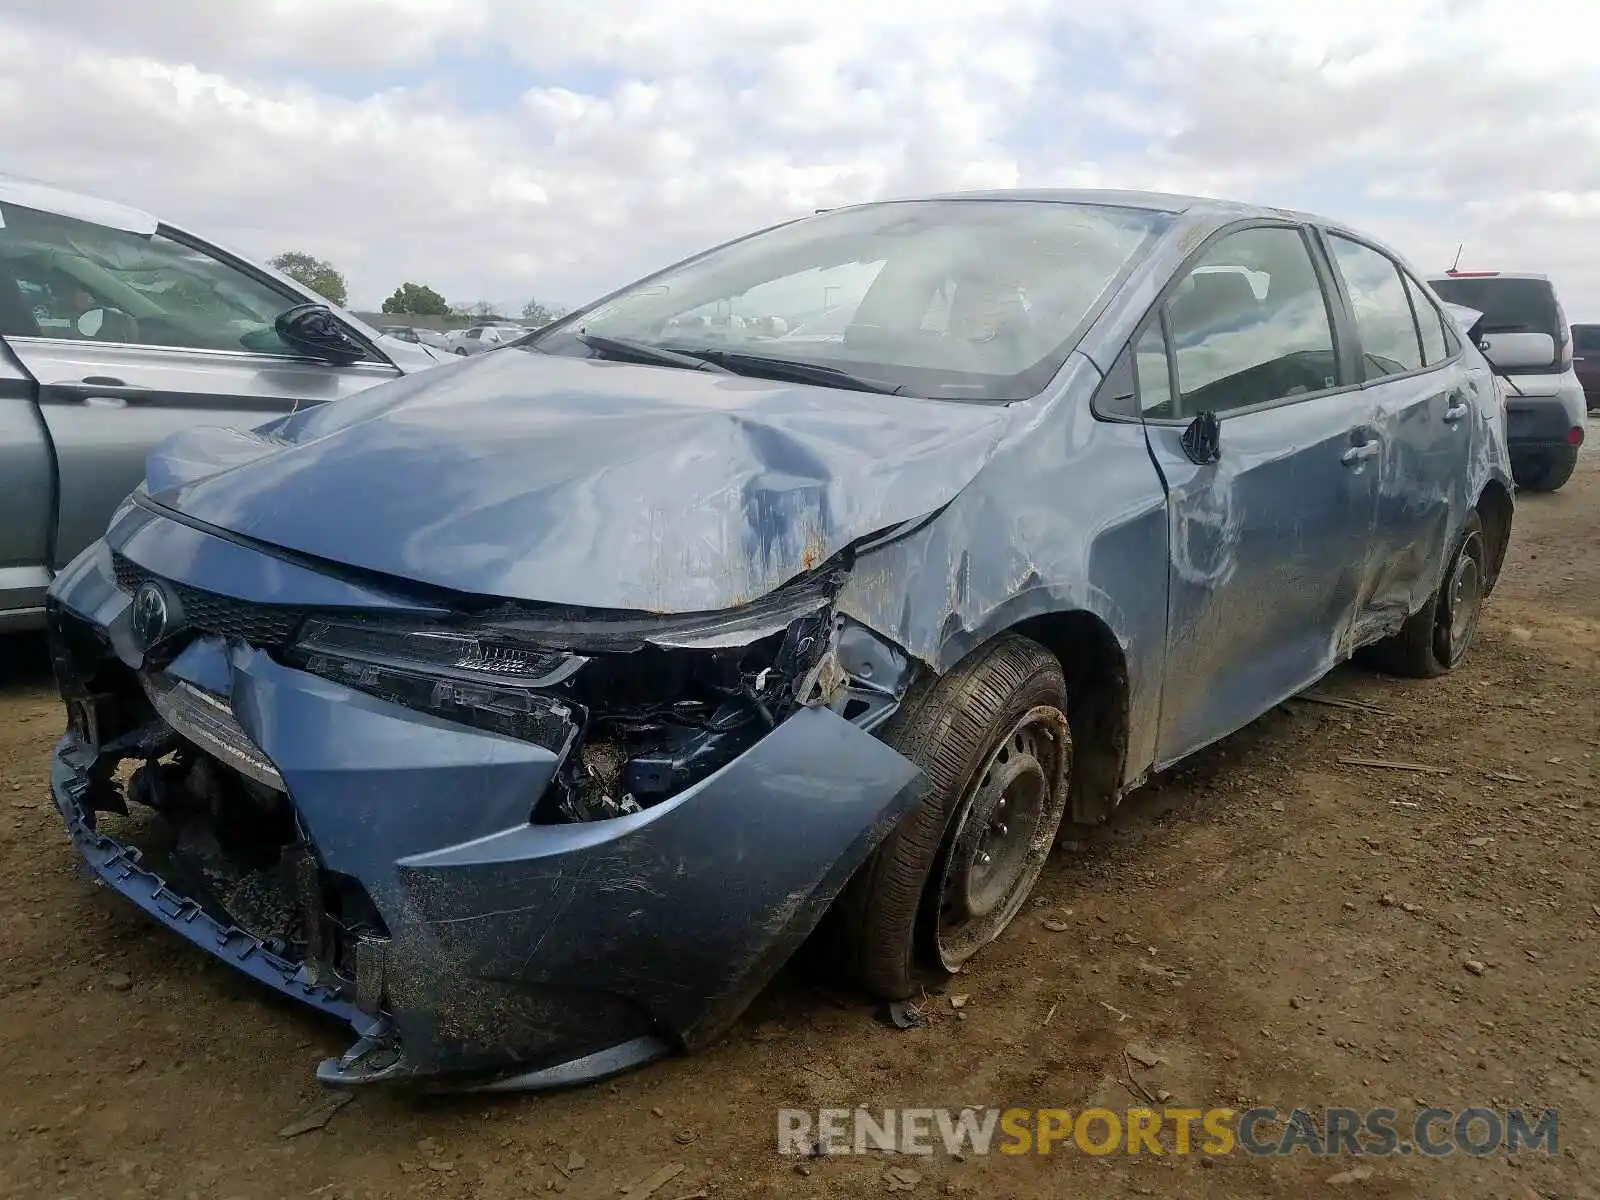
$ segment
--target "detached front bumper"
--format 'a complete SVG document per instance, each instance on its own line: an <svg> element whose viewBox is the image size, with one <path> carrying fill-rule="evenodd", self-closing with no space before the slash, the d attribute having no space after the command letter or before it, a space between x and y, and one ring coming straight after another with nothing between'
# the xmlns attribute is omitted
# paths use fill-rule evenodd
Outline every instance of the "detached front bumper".
<svg viewBox="0 0 1600 1200"><path fill-rule="evenodd" d="M320 897L331 885L361 890L381 917L381 934L365 935L344 971L298 957L172 889L129 848L95 828L107 753L94 718L77 719L56 750L51 787L75 844L98 877L184 937L270 987L349 1023L359 1040L348 1055L323 1063L318 1077L334 1085L429 1079L459 1087L536 1088L595 1080L681 1047L697 1047L724 1030L812 929L848 877L916 797L917 769L870 734L826 708L801 708L732 762L664 802L630 815L592 822L533 824L528 817L560 763L546 748L447 722L294 669L240 640L209 636L194 640L152 680L131 643L127 597L112 576L109 550L103 542L64 571L52 593L50 617L58 680L75 713L143 698L138 679L203 697L283 787L313 874L308 922L321 920ZM220 555L235 565L232 595L294 594L296 569L270 558L251 566L242 548L169 521L153 537L142 520L110 537L144 569L190 588L218 587L198 565ZM206 733L174 727L204 751Z"/></svg>

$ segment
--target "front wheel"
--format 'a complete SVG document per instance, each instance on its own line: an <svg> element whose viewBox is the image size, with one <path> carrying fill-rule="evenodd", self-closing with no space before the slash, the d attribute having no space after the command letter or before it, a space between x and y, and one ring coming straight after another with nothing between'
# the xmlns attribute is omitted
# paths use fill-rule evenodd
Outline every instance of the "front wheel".
<svg viewBox="0 0 1600 1200"><path fill-rule="evenodd" d="M1410 617L1398 633L1371 647L1367 657L1376 667L1392 674L1418 678L1438 677L1455 669L1464 660L1475 638L1487 587L1488 558L1483 528L1477 512L1470 513L1440 586L1419 611Z"/></svg>
<svg viewBox="0 0 1600 1200"><path fill-rule="evenodd" d="M1519 488L1538 493L1552 493L1568 482L1575 469L1578 453L1577 447L1565 447L1520 459L1512 459L1513 479Z"/></svg>
<svg viewBox="0 0 1600 1200"><path fill-rule="evenodd" d="M1030 639L1008 634L978 649L942 677L918 682L885 730L884 740L924 770L925 786L918 802L851 880L836 911L847 971L865 990L888 999L907 999L926 976L951 974L1003 931L1024 903L1049 854L1065 808L1072 753L1061 665L1052 654Z"/></svg>

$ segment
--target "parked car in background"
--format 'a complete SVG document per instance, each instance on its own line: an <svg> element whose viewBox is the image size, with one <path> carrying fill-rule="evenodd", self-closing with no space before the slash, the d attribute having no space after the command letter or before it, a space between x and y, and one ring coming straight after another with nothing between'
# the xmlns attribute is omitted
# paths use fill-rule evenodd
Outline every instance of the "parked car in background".
<svg viewBox="0 0 1600 1200"><path fill-rule="evenodd" d="M529 1088L581 1082L716 1038L817 924L840 972L869 994L901 1000L962 968L1022 910L1064 818L1097 822L1146 777L1249 723L1359 650L1399 674L1437 677L1463 662L1507 548L1513 502L1499 393L1487 362L1398 255L1346 226L1280 210L1164 195L1036 190L858 205L778 226L666 269L498 353L240 434L190 430L152 456L147 485L51 588L52 651L69 721L50 775L69 832L99 877L181 935L259 980L352 1025L356 1044L318 1072L337 1087L434 1079L456 1087ZM165 831L143 858L94 823L125 804ZM801 340L771 335L832 302L855 314Z"/></svg>
<svg viewBox="0 0 1600 1200"><path fill-rule="evenodd" d="M1585 434L1585 393L1574 366L1573 334L1551 281L1543 275L1477 271L1453 271L1429 282L1440 298L1484 314L1478 327L1481 351L1503 372L1510 393L1505 407L1515 483L1530 491L1553 492L1565 484L1573 472Z"/></svg>
<svg viewBox="0 0 1600 1200"><path fill-rule="evenodd" d="M463 330L452 331L449 337L449 347L455 354L465 356L483 353L507 344L527 335L531 331L520 325L498 323L476 325Z"/></svg>
<svg viewBox="0 0 1600 1200"><path fill-rule="evenodd" d="M0 175L0 585L0 632L43 625L45 591L55 571L102 533L115 506L141 481L148 448L177 430L196 425L253 426L282 413L350 395L380 382L450 360L440 352L386 337L281 274L239 257L139 210Z"/></svg>
<svg viewBox="0 0 1600 1200"><path fill-rule="evenodd" d="M433 349L448 351L450 346L447 336L443 332L424 327L396 326L383 326L380 331L386 335L410 343L423 345Z"/></svg>
<svg viewBox="0 0 1600 1200"><path fill-rule="evenodd" d="M1585 393L1588 412L1600 411L1600 325L1581 324L1572 326L1574 368Z"/></svg>

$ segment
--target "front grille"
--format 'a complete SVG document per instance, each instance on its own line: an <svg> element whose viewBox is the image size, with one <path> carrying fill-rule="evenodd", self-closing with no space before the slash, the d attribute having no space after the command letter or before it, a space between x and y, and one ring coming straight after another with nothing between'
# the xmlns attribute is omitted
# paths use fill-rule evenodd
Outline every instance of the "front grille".
<svg viewBox="0 0 1600 1200"><path fill-rule="evenodd" d="M291 642L306 612L299 608L266 605L237 599L161 578L118 553L113 553L113 565L116 582L121 589L131 594L144 582L153 581L168 589L181 608L184 626L208 635L239 640L263 649L281 648Z"/></svg>

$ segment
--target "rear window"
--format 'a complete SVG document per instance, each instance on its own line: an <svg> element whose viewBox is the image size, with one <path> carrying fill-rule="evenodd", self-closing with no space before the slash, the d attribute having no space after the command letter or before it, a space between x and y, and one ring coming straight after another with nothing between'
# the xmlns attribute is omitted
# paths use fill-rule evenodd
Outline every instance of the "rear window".
<svg viewBox="0 0 1600 1200"><path fill-rule="evenodd" d="M1573 327L1575 346L1578 353L1600 353L1600 326L1590 325L1578 325Z"/></svg>
<svg viewBox="0 0 1600 1200"><path fill-rule="evenodd" d="M1566 340L1566 329L1553 288L1548 280L1509 278L1449 278L1432 280L1431 287L1443 300L1471 308L1484 314L1481 333L1542 333L1550 335L1559 345Z"/></svg>

